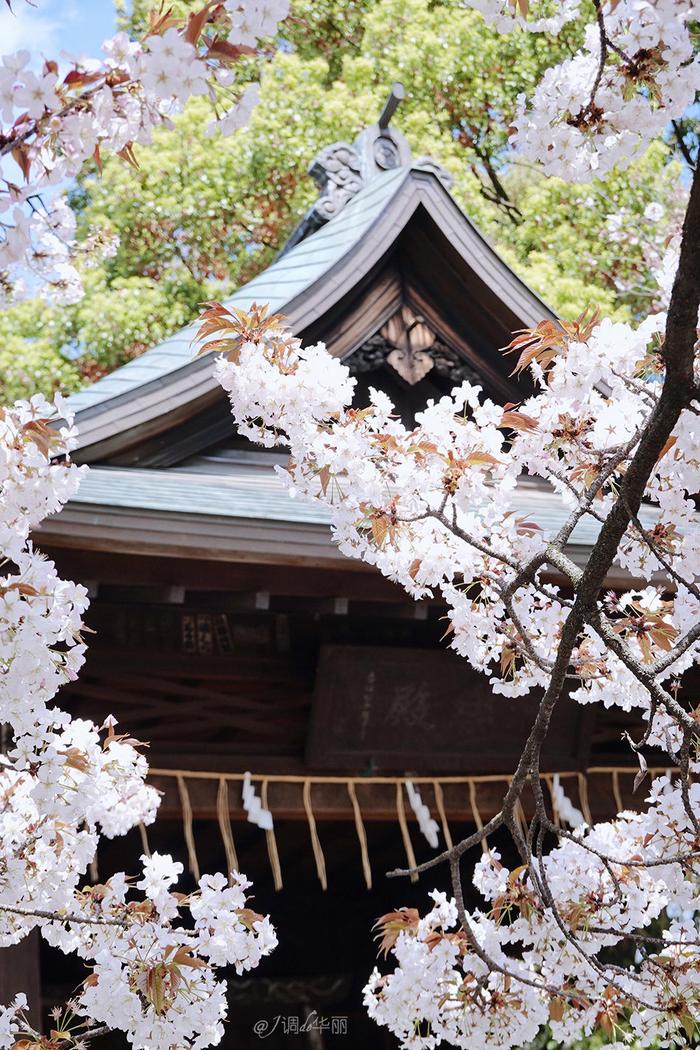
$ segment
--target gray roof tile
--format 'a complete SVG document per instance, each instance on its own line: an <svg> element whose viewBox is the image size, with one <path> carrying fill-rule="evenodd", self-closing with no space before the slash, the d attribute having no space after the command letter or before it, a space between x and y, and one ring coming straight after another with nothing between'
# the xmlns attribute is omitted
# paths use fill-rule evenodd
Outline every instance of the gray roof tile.
<svg viewBox="0 0 700 1050"><path fill-rule="evenodd" d="M270 266L226 300L226 304L246 308L255 300L269 302L271 310L280 310L332 267L360 238L389 201L408 174L409 168L398 168L378 176L364 189L332 220L315 233L296 245ZM68 402L76 413L158 378L167 375L190 362L193 356L192 339L198 329L195 322L85 389L71 396Z"/></svg>
<svg viewBox="0 0 700 1050"><path fill-rule="evenodd" d="M72 503L199 515L322 525L330 523L330 515L324 507L310 500L290 498L277 474L268 466L230 463L211 473L204 472L193 463L186 466L166 469L150 469L106 467L91 467ZM526 482L518 486L513 500L515 513L538 523L546 536L558 530L567 518L569 509L562 498L552 490ZM582 519L571 538L570 545L588 547L596 541L600 526L594 519ZM652 528L658 518L658 510L646 505L640 513L646 528Z"/></svg>

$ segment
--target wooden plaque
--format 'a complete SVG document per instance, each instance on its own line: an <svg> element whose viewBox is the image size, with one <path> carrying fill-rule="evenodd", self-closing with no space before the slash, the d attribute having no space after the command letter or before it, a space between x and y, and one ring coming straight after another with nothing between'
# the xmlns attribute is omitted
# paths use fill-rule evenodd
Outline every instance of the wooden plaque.
<svg viewBox="0 0 700 1050"><path fill-rule="evenodd" d="M381 647L330 645L321 647L307 753L308 766L322 769L427 773L450 772L469 773L512 772L536 715L537 698L524 697L512 699L492 694L486 678L473 671L462 658L446 650ZM547 771L585 767L590 736L590 710L564 698L554 713L544 754Z"/></svg>

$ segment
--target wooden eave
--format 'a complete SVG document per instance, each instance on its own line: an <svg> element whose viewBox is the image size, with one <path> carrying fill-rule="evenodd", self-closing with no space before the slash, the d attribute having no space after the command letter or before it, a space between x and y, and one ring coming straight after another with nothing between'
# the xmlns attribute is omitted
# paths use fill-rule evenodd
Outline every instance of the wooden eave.
<svg viewBox="0 0 700 1050"><path fill-rule="evenodd" d="M101 505L71 501L57 517L46 519L34 534L39 545L44 548L145 555L200 561L288 566L341 567L350 571L367 571L367 566L344 557L332 542L328 525L319 523L275 521L254 516L234 519L216 514L195 514L185 510L177 512L144 508Z"/></svg>
<svg viewBox="0 0 700 1050"><path fill-rule="evenodd" d="M348 573L375 572L366 565L343 556L333 541L326 510L311 501L290 499L274 473L251 480L246 477L192 474L180 469L161 470L94 466L75 497L57 515L48 517L34 533L42 549L133 555L200 562L336 569ZM558 530L568 511L560 497L549 488L529 483L516 489L516 514L537 521L550 533ZM566 552L576 565L584 566L599 529L597 521L585 518L576 528ZM607 581L608 586L631 586L635 582L629 573L614 568ZM653 507L644 507L640 513L645 527L652 529L658 513ZM178 509L172 508L176 491Z"/></svg>

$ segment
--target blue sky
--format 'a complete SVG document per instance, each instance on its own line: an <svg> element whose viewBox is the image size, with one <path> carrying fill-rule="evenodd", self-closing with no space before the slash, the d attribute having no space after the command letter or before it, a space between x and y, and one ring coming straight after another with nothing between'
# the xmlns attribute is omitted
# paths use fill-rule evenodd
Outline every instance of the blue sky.
<svg viewBox="0 0 700 1050"><path fill-rule="evenodd" d="M61 51L90 56L98 56L101 42L114 32L115 13L112 0L33 0L34 7L25 0L13 0L13 13L8 11L4 2L0 3L0 54L5 54L24 47L38 57L58 58Z"/></svg>

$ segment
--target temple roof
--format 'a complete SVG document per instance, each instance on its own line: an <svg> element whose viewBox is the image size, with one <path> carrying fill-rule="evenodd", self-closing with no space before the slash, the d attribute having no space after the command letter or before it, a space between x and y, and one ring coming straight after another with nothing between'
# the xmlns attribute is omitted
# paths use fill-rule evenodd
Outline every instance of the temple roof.
<svg viewBox="0 0 700 1050"><path fill-rule="evenodd" d="M382 289L373 296L373 310L359 309L353 331L342 334L328 349L346 359L399 308L408 280L396 274L377 277L383 263L392 253L401 260L401 237L410 227L441 252L437 262L445 269L446 279L461 279L460 292L450 295L455 310L482 316L492 324L499 314L498 338L507 339L513 330L556 315L515 275L453 200L436 166L426 159L377 173L322 226L280 254L275 262L226 300L226 305L248 309L253 302L269 303L272 311L284 314L293 332L301 337L314 332L326 317L371 284ZM123 447L159 432L210 404L218 392L210 357L195 358L192 341L198 326L195 322L69 399L80 431L80 458L89 462L102 461ZM468 356L475 371L494 372L476 342L473 348L463 339L462 352ZM511 393L501 375L501 393L505 401ZM425 273L423 284L430 290L432 273ZM416 292L423 313L431 308ZM366 318L369 327L364 331L358 318Z"/></svg>
<svg viewBox="0 0 700 1050"><path fill-rule="evenodd" d="M269 303L272 312L289 312L291 306L317 282L322 281L326 290L330 292L331 272L345 256L352 252L368 230L400 190L410 171L406 169L397 169L379 177L353 200L343 212L313 235L283 254L273 263L226 300L226 305L247 309L253 301ZM184 368L193 373L211 372L211 360L194 361L192 341L199 324L193 323L70 398L69 403L83 421L99 414L104 403L118 398L122 401L151 384L161 384Z"/></svg>
<svg viewBox="0 0 700 1050"><path fill-rule="evenodd" d="M378 123L363 131L354 144L336 143L322 150L309 168L321 192L276 260L225 302L244 310L257 301L284 315L293 333L306 341L324 340L332 354L345 360L364 384L383 374L391 392L412 411L466 376L477 379L490 394L503 402L526 397L525 380L510 377L511 365L499 352L513 331L556 316L510 269L450 196L450 175L428 158L413 159L403 136L388 125L385 112ZM66 547L230 560L327 564L341 559L331 540L327 514L318 505L288 498L273 468L277 454L236 447L227 400L213 376L212 356L194 357L195 322L69 399L81 435L76 459L93 466L77 494L59 516L43 524L41 542ZM567 508L553 491L524 482L517 491L518 510L550 529L562 523ZM584 549L596 538L597 524L581 523L571 544ZM411 355L411 318L420 343L412 365L401 360L404 335Z"/></svg>
<svg viewBox="0 0 700 1050"><path fill-rule="evenodd" d="M290 498L272 466L286 461L286 456L235 450L215 457L196 457L180 466L163 469L129 467L93 466L58 519L49 517L40 530L53 543L57 524L66 537L78 538L64 544L119 553L131 550L162 555L194 554L199 559L327 564L339 562L349 569L362 567L349 561L333 544L329 528L330 516L323 506L310 500ZM570 510L560 496L543 483L523 478L513 496L513 510L518 517L537 522L545 534L554 533L564 524ZM566 550L574 562L582 564L601 527L595 519L586 516L578 523ZM658 509L645 505L639 514L646 529L652 530L658 519Z"/></svg>

